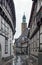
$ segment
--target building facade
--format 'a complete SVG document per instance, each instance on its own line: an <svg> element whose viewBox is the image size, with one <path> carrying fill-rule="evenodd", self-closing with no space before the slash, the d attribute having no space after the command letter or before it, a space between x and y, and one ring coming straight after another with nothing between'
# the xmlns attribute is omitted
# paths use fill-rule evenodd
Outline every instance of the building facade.
<svg viewBox="0 0 42 65"><path fill-rule="evenodd" d="M42 58L42 0L33 0L33 2L31 14L29 24L28 28L29 27L30 28L30 32L29 37L30 38L29 42L30 46L29 45L30 49L29 52L30 50L30 59L33 61L30 61L30 64L33 65L42 65L42 60L41 62Z"/></svg>
<svg viewBox="0 0 42 65"><path fill-rule="evenodd" d="M22 41L21 43L22 51L25 55L26 54L27 54L28 43L27 40L28 30L26 21L26 17L24 13L22 20L21 27L22 31L21 29L22 33L21 34L22 39L21 37Z"/></svg>
<svg viewBox="0 0 42 65"><path fill-rule="evenodd" d="M26 20L26 16L24 14L23 16L21 26L21 34L18 39L15 39L16 52L16 53L21 54L28 55L27 51L28 53L27 49L28 51L28 41L27 43L28 39L27 41L28 37L27 39L28 31Z"/></svg>
<svg viewBox="0 0 42 65"><path fill-rule="evenodd" d="M13 1L14 0L0 0L0 58L5 59L3 58L8 58L13 56L13 46L12 48L13 44L13 40L15 32L16 23L15 12L15 7Z"/></svg>
<svg viewBox="0 0 42 65"><path fill-rule="evenodd" d="M21 52L21 37L17 38L19 39L15 39L15 41L14 46L15 44L14 53L15 55L19 55Z"/></svg>

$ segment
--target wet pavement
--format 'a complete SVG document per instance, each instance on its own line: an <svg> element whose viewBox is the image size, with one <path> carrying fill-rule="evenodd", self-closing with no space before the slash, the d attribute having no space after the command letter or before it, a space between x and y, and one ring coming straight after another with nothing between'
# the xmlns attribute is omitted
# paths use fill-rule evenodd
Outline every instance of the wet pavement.
<svg viewBox="0 0 42 65"><path fill-rule="evenodd" d="M13 64L11 65L28 65L28 56L26 55L22 55L24 56L15 56L13 60Z"/></svg>
<svg viewBox="0 0 42 65"><path fill-rule="evenodd" d="M9 60L10 61L5 62L1 62L1 64L0 65L28 65L28 56L26 55L22 55L18 56L14 56L14 58Z"/></svg>

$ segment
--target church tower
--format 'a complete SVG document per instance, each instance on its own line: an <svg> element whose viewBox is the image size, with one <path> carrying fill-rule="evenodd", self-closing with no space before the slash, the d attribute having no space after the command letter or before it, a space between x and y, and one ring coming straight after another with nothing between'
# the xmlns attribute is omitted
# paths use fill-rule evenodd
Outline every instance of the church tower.
<svg viewBox="0 0 42 65"><path fill-rule="evenodd" d="M22 32L22 34L27 27L26 18L25 14L24 14L22 20L22 24L21 25L22 31L21 29Z"/></svg>

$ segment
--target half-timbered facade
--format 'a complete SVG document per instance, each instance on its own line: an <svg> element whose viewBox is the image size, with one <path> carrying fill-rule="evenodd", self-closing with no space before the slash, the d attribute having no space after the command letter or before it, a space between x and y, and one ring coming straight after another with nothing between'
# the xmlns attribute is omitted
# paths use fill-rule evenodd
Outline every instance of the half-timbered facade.
<svg viewBox="0 0 42 65"><path fill-rule="evenodd" d="M7 57L10 58L13 54L13 49L12 46L13 48L12 42L13 44L13 36L14 38L16 24L15 19L15 9L14 5L13 0L0 0L0 58L4 58L3 59Z"/></svg>
<svg viewBox="0 0 42 65"><path fill-rule="evenodd" d="M42 60L41 62L42 56L42 0L33 0L33 2L31 14L29 24L28 28L29 26L30 30L30 37L29 35L30 41L29 39L30 47L30 57L32 61L31 62L32 65L38 65L42 65ZM39 64L39 63L40 63L41 64Z"/></svg>

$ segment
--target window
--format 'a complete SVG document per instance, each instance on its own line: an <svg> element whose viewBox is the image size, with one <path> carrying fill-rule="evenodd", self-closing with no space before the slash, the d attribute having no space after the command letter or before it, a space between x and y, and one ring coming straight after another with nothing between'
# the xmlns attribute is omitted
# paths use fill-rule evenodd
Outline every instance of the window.
<svg viewBox="0 0 42 65"><path fill-rule="evenodd" d="M0 0L1 6L2 4L2 0Z"/></svg>
<svg viewBox="0 0 42 65"><path fill-rule="evenodd" d="M9 29L7 23L5 21L4 32L5 30L5 35L9 36L8 35L8 33Z"/></svg>
<svg viewBox="0 0 42 65"><path fill-rule="evenodd" d="M34 50L34 36L33 38L33 52Z"/></svg>
<svg viewBox="0 0 42 65"><path fill-rule="evenodd" d="M4 31L4 19L2 17L1 22L1 30Z"/></svg>
<svg viewBox="0 0 42 65"><path fill-rule="evenodd" d="M5 8L6 6L6 0L5 1Z"/></svg>
<svg viewBox="0 0 42 65"><path fill-rule="evenodd" d="M37 42L36 47L39 48L39 40L37 40Z"/></svg>
<svg viewBox="0 0 42 65"><path fill-rule="evenodd" d="M42 24L40 27L40 33L42 33Z"/></svg>
<svg viewBox="0 0 42 65"><path fill-rule="evenodd" d="M40 36L40 43L42 43L42 33Z"/></svg>
<svg viewBox="0 0 42 65"><path fill-rule="evenodd" d="M5 38L5 54L9 53L8 52L8 38Z"/></svg>
<svg viewBox="0 0 42 65"><path fill-rule="evenodd" d="M7 1L5 0L5 6L7 10Z"/></svg>
<svg viewBox="0 0 42 65"><path fill-rule="evenodd" d="M37 33L37 39L39 39L39 30Z"/></svg>
<svg viewBox="0 0 42 65"><path fill-rule="evenodd" d="M9 32L8 24L6 23L4 19L2 19L1 24L1 30L4 34L8 36Z"/></svg>
<svg viewBox="0 0 42 65"><path fill-rule="evenodd" d="M40 49L42 52L42 42L40 45Z"/></svg>
<svg viewBox="0 0 42 65"><path fill-rule="evenodd" d="M1 0L0 0L0 4L1 2Z"/></svg>
<svg viewBox="0 0 42 65"><path fill-rule="evenodd" d="M2 0L2 4L5 5L5 0Z"/></svg>

